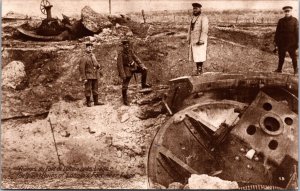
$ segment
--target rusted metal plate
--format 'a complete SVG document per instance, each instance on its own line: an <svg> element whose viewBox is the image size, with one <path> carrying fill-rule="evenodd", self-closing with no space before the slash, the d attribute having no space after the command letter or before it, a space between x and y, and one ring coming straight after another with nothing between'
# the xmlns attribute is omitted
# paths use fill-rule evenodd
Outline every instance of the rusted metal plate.
<svg viewBox="0 0 300 191"><path fill-rule="evenodd" d="M29 31L24 29L20 27L16 29L18 30L18 31L24 35L25 35L31 38L38 40L46 41L50 41L54 40L58 41L62 40L62 37L58 36L60 35L54 36L44 36L36 34L34 31Z"/></svg>
<svg viewBox="0 0 300 191"><path fill-rule="evenodd" d="M171 110L175 113L181 109L184 105L184 101L190 96L199 92L217 91L233 89L250 89L251 88L259 90L259 89L271 87L282 88L292 92L295 94L298 92L298 80L297 76L293 75L276 73L264 72L249 72L247 73L205 73L199 76L187 76L174 79L169 81L170 85L170 90L168 96L166 100Z"/></svg>
<svg viewBox="0 0 300 191"><path fill-rule="evenodd" d="M271 160L280 165L286 154L290 156L296 160L298 160L298 150L297 146L298 136L298 115L290 110L289 106L284 102L278 102L269 96L262 92L260 92L257 97L257 98L249 107L245 112L235 128L232 133L250 144L250 146L258 152L263 154Z"/></svg>

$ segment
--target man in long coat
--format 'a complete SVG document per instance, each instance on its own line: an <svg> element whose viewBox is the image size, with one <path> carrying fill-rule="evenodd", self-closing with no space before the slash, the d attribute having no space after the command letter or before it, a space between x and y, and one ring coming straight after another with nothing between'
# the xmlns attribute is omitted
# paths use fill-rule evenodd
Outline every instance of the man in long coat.
<svg viewBox="0 0 300 191"><path fill-rule="evenodd" d="M119 52L118 54L117 63L118 70L120 78L123 80L122 87L122 91L123 103L126 105L130 105L128 100L127 93L128 86L130 81L132 77L135 73L141 73L142 75L141 80L141 84L142 88L149 88L152 86L146 83L147 79L147 69L145 66L136 55L133 50L128 39L124 39L123 41L122 39L122 47Z"/></svg>
<svg viewBox="0 0 300 191"><path fill-rule="evenodd" d="M201 9L202 5L198 3L194 3L192 4L193 8L193 17L192 17L188 32L188 38L187 38L189 45L189 61L193 61L196 65L197 70L196 71L197 76L203 72L202 68L204 60L205 62L206 60L207 47L208 33L208 18L204 15L201 14Z"/></svg>
<svg viewBox="0 0 300 191"><path fill-rule="evenodd" d="M86 103L88 107L91 107L91 101L90 97L92 92L93 97L94 105L104 105L104 103L98 101L98 80L100 77L100 65L97 61L94 54L92 52L93 48L93 44L91 43L86 43L86 51L81 57L79 63L79 71L81 76L81 80L83 81L85 88Z"/></svg>
<svg viewBox="0 0 300 191"><path fill-rule="evenodd" d="M277 26L275 34L275 40L274 38L275 43L278 48L278 52L279 60L277 69L274 71L281 73L284 62L285 56L286 56L286 52L288 52L292 60L295 75L296 74L298 74L297 59L296 51L298 48L298 44L299 40L298 35L298 20L294 17L291 15L292 7L290 6L286 6L282 8L285 14L285 17L281 18L278 23Z"/></svg>

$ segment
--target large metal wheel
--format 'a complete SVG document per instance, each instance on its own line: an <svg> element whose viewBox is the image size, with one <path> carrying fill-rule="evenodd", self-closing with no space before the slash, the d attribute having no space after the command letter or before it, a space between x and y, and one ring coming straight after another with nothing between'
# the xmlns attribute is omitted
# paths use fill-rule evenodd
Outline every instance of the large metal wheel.
<svg viewBox="0 0 300 191"><path fill-rule="evenodd" d="M171 117L158 131L151 145L148 156L148 178L150 187L155 188L157 184L167 187L171 182L180 182L184 185L188 183L188 178L193 174L206 174L212 176L216 176L222 179L238 182L239 186L264 185L276 186L284 188L294 188L292 184L297 174L296 168L298 159L298 150L297 146L298 134L298 112L297 107L298 97L292 93L297 89L290 91L281 87L276 87L276 84L269 83L269 86L255 86L247 88L233 90L232 96L225 95L226 99L220 99L220 91L205 92L208 96L203 96L196 101L186 100L182 102L191 105L180 110ZM256 151L253 159L248 159L245 155L251 148ZM196 96L185 96L191 99ZM214 83L218 84L218 80Z"/></svg>
<svg viewBox="0 0 300 191"><path fill-rule="evenodd" d="M46 7L50 6L50 2L47 0L42 0L40 4L40 9L42 13L42 14L47 15L46 8Z"/></svg>

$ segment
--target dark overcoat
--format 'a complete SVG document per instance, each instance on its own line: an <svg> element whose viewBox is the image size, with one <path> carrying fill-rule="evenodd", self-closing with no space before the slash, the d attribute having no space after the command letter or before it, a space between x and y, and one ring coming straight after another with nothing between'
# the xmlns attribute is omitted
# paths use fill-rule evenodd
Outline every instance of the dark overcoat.
<svg viewBox="0 0 300 191"><path fill-rule="evenodd" d="M298 37L298 20L294 17L290 16L292 17L285 17L280 19L277 25L276 31L275 34L275 42L277 47L280 48L288 49L292 48L293 49L297 49L298 47L299 38Z"/></svg>

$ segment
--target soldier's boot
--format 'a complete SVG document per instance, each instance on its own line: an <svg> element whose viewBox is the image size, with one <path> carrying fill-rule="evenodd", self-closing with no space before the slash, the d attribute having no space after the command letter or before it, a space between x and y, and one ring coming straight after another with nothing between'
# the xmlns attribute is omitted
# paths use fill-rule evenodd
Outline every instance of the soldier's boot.
<svg viewBox="0 0 300 191"><path fill-rule="evenodd" d="M147 76L147 70L143 70L142 73L142 80L141 78L142 89L149 88L153 87L149 84L147 82L146 84Z"/></svg>
<svg viewBox="0 0 300 191"><path fill-rule="evenodd" d="M87 107L91 107L91 103L90 96L86 96L86 101Z"/></svg>
<svg viewBox="0 0 300 191"><path fill-rule="evenodd" d="M297 58L293 58L295 59L292 59L292 62L294 71L294 75L297 75L298 73L298 67Z"/></svg>
<svg viewBox="0 0 300 191"><path fill-rule="evenodd" d="M284 62L284 57L283 59L280 57L277 69L273 72L280 73L282 73L282 70Z"/></svg>
<svg viewBox="0 0 300 191"><path fill-rule="evenodd" d="M94 104L95 106L98 105L104 105L104 103L100 101L98 101L98 95L93 95Z"/></svg>
<svg viewBox="0 0 300 191"><path fill-rule="evenodd" d="M124 105L125 105L129 106L130 104L128 100L127 94L127 90L122 90L122 96Z"/></svg>
<svg viewBox="0 0 300 191"><path fill-rule="evenodd" d="M149 88L153 87L149 84L147 83L143 83L145 84L142 84L142 89Z"/></svg>
<svg viewBox="0 0 300 191"><path fill-rule="evenodd" d="M278 73L282 73L282 69L277 68L274 72Z"/></svg>

